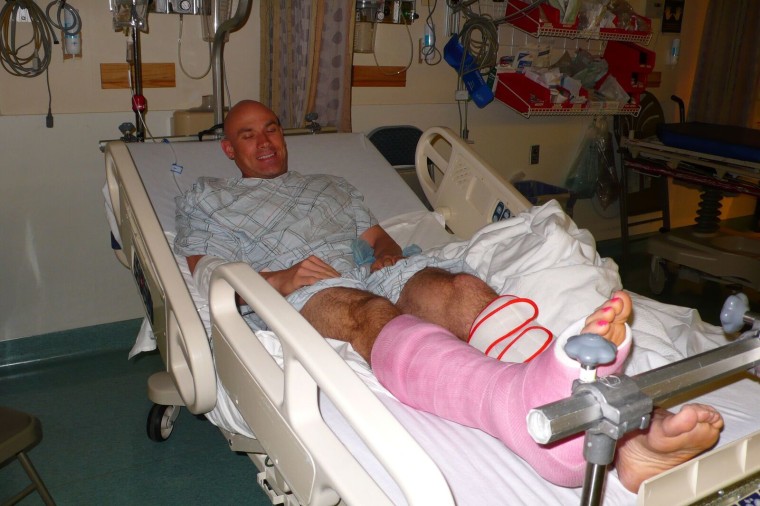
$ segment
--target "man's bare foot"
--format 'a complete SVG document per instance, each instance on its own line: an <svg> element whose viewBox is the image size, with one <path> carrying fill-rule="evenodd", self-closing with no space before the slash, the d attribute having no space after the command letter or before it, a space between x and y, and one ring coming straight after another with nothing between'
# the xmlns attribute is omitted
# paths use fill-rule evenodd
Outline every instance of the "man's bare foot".
<svg viewBox="0 0 760 506"><path fill-rule="evenodd" d="M612 298L604 304L587 318L582 332L597 334L619 346L625 340L626 332L625 325L631 313L632 303L629 295L623 291L618 291L613 294Z"/></svg>
<svg viewBox="0 0 760 506"><path fill-rule="evenodd" d="M723 425L723 419L719 412L710 406L701 404L686 404L677 415L660 408L655 408L650 426L646 431L634 433L626 437L619 443L616 456L616 465L621 483L630 491L637 492L641 483L647 479L682 463L712 447L716 442Z"/></svg>

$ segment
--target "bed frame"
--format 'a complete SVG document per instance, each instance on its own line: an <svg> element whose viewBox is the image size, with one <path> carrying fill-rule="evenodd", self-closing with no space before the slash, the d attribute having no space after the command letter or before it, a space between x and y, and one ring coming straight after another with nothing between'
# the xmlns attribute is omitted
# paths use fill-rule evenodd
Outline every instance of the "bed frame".
<svg viewBox="0 0 760 506"><path fill-rule="evenodd" d="M388 497L325 423L320 412L320 393L329 399L396 482L409 504L454 505L450 488L435 463L337 353L261 276L243 263L226 264L214 271L210 291L211 333L214 352L212 356L207 333L125 143L111 141L105 148L107 190L123 245L118 259L133 272L166 369L149 380L149 396L154 403L173 408L162 413L162 426L170 432L179 405L196 414L208 413L216 403L217 377L256 436L256 440L225 432L231 450L246 452L258 469L257 480L274 504L392 504ZM423 134L416 153L417 175L433 208L445 216L447 225L458 237L467 238L488 223L509 217L530 207L530 203L508 183L490 171L487 164L449 129L433 128ZM240 294L280 338L285 364L281 369L240 316L233 294ZM751 462L749 472L760 471L760 463Z"/></svg>
<svg viewBox="0 0 760 506"><path fill-rule="evenodd" d="M334 504L341 499L350 504L389 504L389 500L325 424L319 412L317 389L327 395L381 462L394 462L385 468L397 482L410 504L454 504L449 488L435 464L336 353L296 311L254 271L243 264L230 264L216 271L210 292L214 358L208 345L208 337L164 233L159 224L126 144L112 141L105 148L107 189L122 241L118 259L133 272L166 369L149 379L149 398L158 405L170 408L159 413L162 432L169 433L178 413L176 406L184 406L194 414L207 413L216 403L217 374L257 437L257 441L226 433L232 450L247 452L259 469L258 481L276 504ZM485 163L445 128L427 131L417 153L418 160L430 158L442 174L451 168L461 176L452 184L447 177L439 188L426 170L421 170L423 184L434 206L445 207L464 189L467 205L456 211L446 211L451 229L464 238L489 222L496 212L504 219L531 206L523 196L489 172L472 178L463 189L461 178ZM233 292L240 293L282 339L286 366L281 370L255 338L235 307ZM258 374L247 378L224 373L242 366ZM493 190L502 186L502 197Z"/></svg>

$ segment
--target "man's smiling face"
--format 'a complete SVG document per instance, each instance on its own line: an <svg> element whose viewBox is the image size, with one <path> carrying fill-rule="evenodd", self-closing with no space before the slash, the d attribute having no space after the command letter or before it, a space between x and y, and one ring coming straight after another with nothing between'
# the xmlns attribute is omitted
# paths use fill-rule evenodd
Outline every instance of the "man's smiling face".
<svg viewBox="0 0 760 506"><path fill-rule="evenodd" d="M287 164L287 149L284 138L283 131L275 114L263 104L253 101L242 101L234 106L227 115L224 128L225 138L221 142L222 148L226 155L235 162L244 177L270 179L286 173L288 169Z"/></svg>

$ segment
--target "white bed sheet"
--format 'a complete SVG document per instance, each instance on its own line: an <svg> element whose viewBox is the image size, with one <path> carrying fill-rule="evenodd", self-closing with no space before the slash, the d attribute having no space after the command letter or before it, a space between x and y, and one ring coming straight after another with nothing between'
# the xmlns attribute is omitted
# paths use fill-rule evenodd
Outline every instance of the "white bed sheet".
<svg viewBox="0 0 760 506"><path fill-rule="evenodd" d="M338 145L347 140L357 149L355 156L347 152L344 161L363 160L353 165L363 171L376 154L377 162L363 178L356 179L350 164L345 175L365 193L367 202L392 235L403 244L414 242L428 248L449 242L428 252L440 256L463 255L497 291L534 298L541 309L540 319L556 332L599 305L620 285L615 263L597 256L593 239L586 231L579 230L554 202L491 226L467 242L455 241L438 226L439 217L426 211L399 177L386 191L381 183L393 171L360 133L289 138L291 170L319 171L321 160L333 158ZM403 406L379 385L364 361L345 343L331 342L334 347L434 459L452 488L457 504L576 504L581 491L554 486L537 476L529 466L489 435ZM719 328L701 322L695 310L668 306L633 294L635 310L632 326L636 343L626 372L633 374L728 342ZM199 176L209 174L209 167L219 167L221 174L236 175L234 165L208 143L181 145L141 145L131 152L171 245L174 225L174 197ZM748 413L743 399L760 395L760 384L754 379L747 379L706 398L720 409L728 421L722 441L730 441L756 430L760 412ZM321 407L324 419L395 502L405 503L396 485L325 396L321 397ZM214 424L231 431L250 436L249 429L219 384L217 407L207 415ZM613 473L607 485L605 505L635 504L635 496L622 488ZM178 261L208 331L210 323L206 305L192 284L185 262ZM279 343L273 333L260 331L256 334L275 358L281 357ZM182 175L166 174L146 167L171 169L172 162L183 165ZM401 216L394 218L392 208L399 206ZM350 134L351 139L337 139Z"/></svg>

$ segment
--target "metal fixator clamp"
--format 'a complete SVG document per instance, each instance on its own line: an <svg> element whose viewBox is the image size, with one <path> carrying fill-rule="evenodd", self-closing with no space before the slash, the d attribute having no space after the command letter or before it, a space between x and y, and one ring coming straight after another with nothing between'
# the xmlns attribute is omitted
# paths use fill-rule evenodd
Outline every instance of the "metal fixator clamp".
<svg viewBox="0 0 760 506"><path fill-rule="evenodd" d="M746 294L742 293L736 293L728 297L724 303L720 315L721 325L726 332L731 333L741 330L746 323L753 328L760 327L760 314L749 312L749 300Z"/></svg>
<svg viewBox="0 0 760 506"><path fill-rule="evenodd" d="M626 376L612 376L596 379L597 366L615 361L617 350L615 344L596 334L583 334L569 338L564 349L568 356L580 362L581 366L580 379L573 383L572 397L560 405L556 403L537 408L528 415L529 432L537 442L547 443L562 439L585 429L584 456L587 464L581 505L600 505L606 474L606 467L613 462L617 440L630 431L648 427L653 406L651 398L643 394L634 381Z"/></svg>
<svg viewBox="0 0 760 506"><path fill-rule="evenodd" d="M572 396L532 409L528 415L527 428L536 443L547 444L585 431L587 436L584 455L589 462L581 504L599 504L603 482L598 479L599 472L589 475L589 469L594 469L592 462L611 462L614 455L614 441L626 433L649 425L652 407L688 392L693 392L704 385L760 364L760 346L759 329L755 329L731 343L631 377L623 375L605 377L591 383L575 382ZM760 327L760 317L750 315L755 327ZM747 316L742 307L739 312L742 318Z"/></svg>

